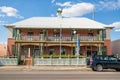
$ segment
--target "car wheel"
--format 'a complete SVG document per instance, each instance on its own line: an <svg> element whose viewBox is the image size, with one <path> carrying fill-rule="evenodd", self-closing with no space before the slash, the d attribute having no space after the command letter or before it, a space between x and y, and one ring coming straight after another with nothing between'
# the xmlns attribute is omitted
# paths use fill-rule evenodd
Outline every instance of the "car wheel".
<svg viewBox="0 0 120 80"><path fill-rule="evenodd" d="M96 67L97 72L98 71L102 71L103 70L103 66L100 64L99 63Z"/></svg>
<svg viewBox="0 0 120 80"><path fill-rule="evenodd" d="M120 69L116 69L116 71L120 71Z"/></svg>
<svg viewBox="0 0 120 80"><path fill-rule="evenodd" d="M94 71L96 71L96 69L94 68L91 69Z"/></svg>

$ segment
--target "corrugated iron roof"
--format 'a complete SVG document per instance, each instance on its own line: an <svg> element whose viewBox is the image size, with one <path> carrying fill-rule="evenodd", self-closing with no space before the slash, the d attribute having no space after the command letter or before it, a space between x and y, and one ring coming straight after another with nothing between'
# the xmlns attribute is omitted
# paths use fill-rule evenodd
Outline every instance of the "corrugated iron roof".
<svg viewBox="0 0 120 80"><path fill-rule="evenodd" d="M29 18L15 23L14 24L10 24L10 25L14 25L15 28L75 28L80 29L78 28L82 29L80 28L84 29L88 28L93 29L102 29L108 26L106 25L101 23L87 18L65 18L51 17L31 17L33 18Z"/></svg>

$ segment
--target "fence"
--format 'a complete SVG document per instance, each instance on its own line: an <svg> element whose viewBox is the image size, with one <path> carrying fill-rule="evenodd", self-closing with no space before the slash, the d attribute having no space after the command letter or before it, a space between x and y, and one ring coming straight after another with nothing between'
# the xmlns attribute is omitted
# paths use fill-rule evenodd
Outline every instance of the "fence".
<svg viewBox="0 0 120 80"><path fill-rule="evenodd" d="M61 58L63 59L55 58L34 58L33 62L34 60L34 65L86 65L86 58ZM14 65L18 65L18 59L16 58L0 58L0 66Z"/></svg>
<svg viewBox="0 0 120 80"><path fill-rule="evenodd" d="M61 58L63 59L55 58L42 58L44 59L40 58L34 58L34 65L86 65L86 58Z"/></svg>
<svg viewBox="0 0 120 80"><path fill-rule="evenodd" d="M0 66L7 65L18 65L18 61L17 58L0 58Z"/></svg>

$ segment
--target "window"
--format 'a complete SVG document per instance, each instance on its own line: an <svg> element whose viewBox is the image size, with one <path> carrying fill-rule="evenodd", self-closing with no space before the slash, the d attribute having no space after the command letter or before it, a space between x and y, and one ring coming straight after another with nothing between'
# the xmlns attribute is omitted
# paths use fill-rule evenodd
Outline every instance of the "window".
<svg viewBox="0 0 120 80"><path fill-rule="evenodd" d="M93 36L93 33L88 33L88 36Z"/></svg>
<svg viewBox="0 0 120 80"><path fill-rule="evenodd" d="M88 40L93 40L94 38L93 39L94 33L93 35L93 30L89 30L88 33Z"/></svg>
<svg viewBox="0 0 120 80"><path fill-rule="evenodd" d="M60 36L60 34L59 30L55 29L54 32L54 36L56 37Z"/></svg>
<svg viewBox="0 0 120 80"><path fill-rule="evenodd" d="M40 34L46 34L46 30L45 29L41 29L43 30L40 30Z"/></svg>
<svg viewBox="0 0 120 80"><path fill-rule="evenodd" d="M105 58L104 56L104 60L108 60L108 59L107 55Z"/></svg>
<svg viewBox="0 0 120 80"><path fill-rule="evenodd" d="M24 55L27 56L28 56L28 47L25 46L24 49Z"/></svg>
<svg viewBox="0 0 120 80"><path fill-rule="evenodd" d="M87 46L87 50L91 50L91 46Z"/></svg>
<svg viewBox="0 0 120 80"><path fill-rule="evenodd" d="M13 56L17 56L16 53L16 46L14 45L12 45L12 50ZM5 47L4 46L4 48L5 48Z"/></svg>
<svg viewBox="0 0 120 80"><path fill-rule="evenodd" d="M102 53L105 54L107 53L106 46L103 46L102 49Z"/></svg>
<svg viewBox="0 0 120 80"><path fill-rule="evenodd" d="M89 30L88 32L88 36L93 36L93 30Z"/></svg>
<svg viewBox="0 0 120 80"><path fill-rule="evenodd" d="M54 52L54 48L52 47L50 47L49 52L49 53L51 56Z"/></svg>
<svg viewBox="0 0 120 80"><path fill-rule="evenodd" d="M106 36L106 30L103 30L103 37L105 40Z"/></svg>
<svg viewBox="0 0 120 80"><path fill-rule="evenodd" d="M33 32L28 32L28 36L32 36L33 34Z"/></svg>
<svg viewBox="0 0 120 80"><path fill-rule="evenodd" d="M104 60L104 59L101 55L100 58L99 56L100 60Z"/></svg>
<svg viewBox="0 0 120 80"><path fill-rule="evenodd" d="M117 58L115 57L109 57L109 60L117 60Z"/></svg>
<svg viewBox="0 0 120 80"><path fill-rule="evenodd" d="M29 29L29 32L32 32L32 29Z"/></svg>
<svg viewBox="0 0 120 80"><path fill-rule="evenodd" d="M28 32L28 40L32 40L33 32Z"/></svg>
<svg viewBox="0 0 120 80"><path fill-rule="evenodd" d="M40 53L39 49L34 49L34 53L36 57L39 56L39 51Z"/></svg>
<svg viewBox="0 0 120 80"><path fill-rule="evenodd" d="M35 57L41 56L40 55L40 50L39 46L34 46L32 52Z"/></svg>
<svg viewBox="0 0 120 80"><path fill-rule="evenodd" d="M62 47L61 51L61 55L62 53L64 56L65 52L65 47Z"/></svg>
<svg viewBox="0 0 120 80"><path fill-rule="evenodd" d="M15 38L17 35L17 29L15 27L13 30L13 37Z"/></svg>

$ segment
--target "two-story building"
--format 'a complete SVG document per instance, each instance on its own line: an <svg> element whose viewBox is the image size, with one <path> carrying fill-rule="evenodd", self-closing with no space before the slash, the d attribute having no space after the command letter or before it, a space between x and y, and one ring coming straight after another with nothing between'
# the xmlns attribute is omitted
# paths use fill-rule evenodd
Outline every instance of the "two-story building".
<svg viewBox="0 0 120 80"><path fill-rule="evenodd" d="M85 56L89 56L92 54L105 54L110 55L112 54L111 47L110 31L113 27L108 26L99 22L86 18L68 18L50 17L33 17L28 19L27 19L11 24L5 25L9 32L8 35L8 40L7 55L10 56L19 56L21 59L25 57L37 57L43 55L50 55L54 54L60 56L60 57L63 55L75 55L76 53L76 48L77 40L80 39L79 54Z"/></svg>

